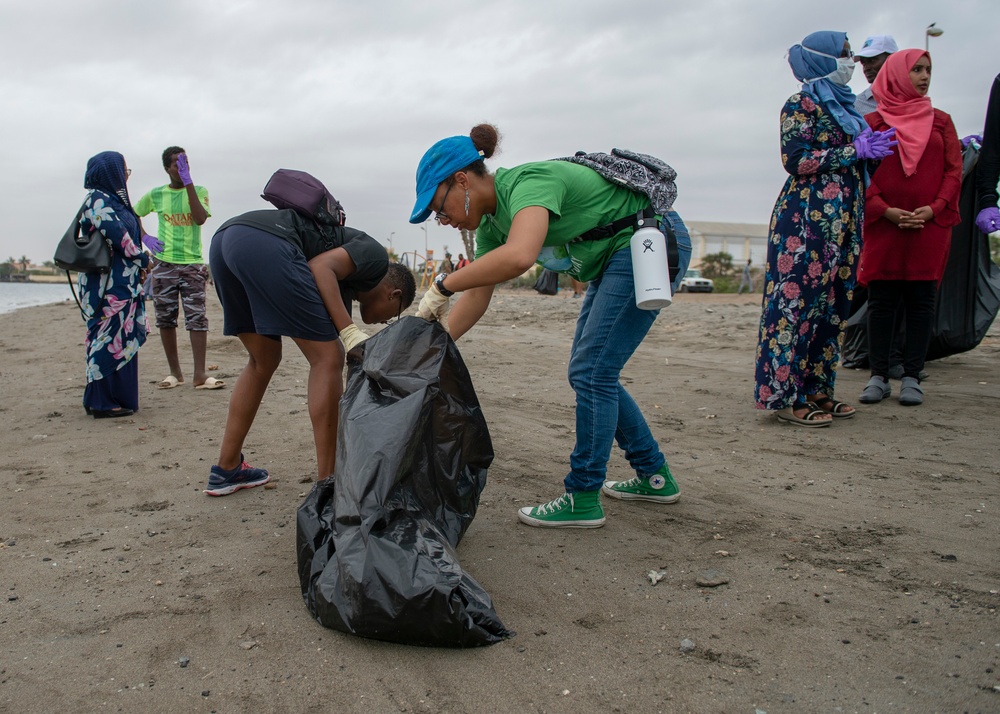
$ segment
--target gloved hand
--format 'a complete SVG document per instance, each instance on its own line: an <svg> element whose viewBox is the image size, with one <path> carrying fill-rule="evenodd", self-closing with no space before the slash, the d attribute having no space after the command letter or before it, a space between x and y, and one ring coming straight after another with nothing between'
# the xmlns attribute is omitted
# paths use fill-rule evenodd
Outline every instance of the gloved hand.
<svg viewBox="0 0 1000 714"><path fill-rule="evenodd" d="M349 352L355 347L370 337L362 331L355 324L351 324L341 330L339 335L345 347L345 351Z"/></svg>
<svg viewBox="0 0 1000 714"><path fill-rule="evenodd" d="M193 182L191 176L186 153L182 153L178 155L176 160L178 173L182 183L186 186L191 185Z"/></svg>
<svg viewBox="0 0 1000 714"><path fill-rule="evenodd" d="M980 231L986 234L989 234L995 231L1000 231L1000 209L994 206L985 208L980 211L976 219L976 224Z"/></svg>
<svg viewBox="0 0 1000 714"><path fill-rule="evenodd" d="M892 154L892 147L899 143L893 139L897 130L893 127L886 131L872 132L870 128L866 128L853 142L859 159L865 160L872 159L880 160Z"/></svg>
<svg viewBox="0 0 1000 714"><path fill-rule="evenodd" d="M141 240L142 244L147 248L155 255L163 252L164 247L164 243L156 238L148 234L143 234Z"/></svg>
<svg viewBox="0 0 1000 714"><path fill-rule="evenodd" d="M967 148L970 143L975 142L977 146L981 145L983 139L982 135L977 134L973 134L962 138L961 143L963 150Z"/></svg>
<svg viewBox="0 0 1000 714"><path fill-rule="evenodd" d="M438 289L436 285L432 284L425 293L418 306L417 315L426 320L443 322L450 308L450 299L442 294Z"/></svg>

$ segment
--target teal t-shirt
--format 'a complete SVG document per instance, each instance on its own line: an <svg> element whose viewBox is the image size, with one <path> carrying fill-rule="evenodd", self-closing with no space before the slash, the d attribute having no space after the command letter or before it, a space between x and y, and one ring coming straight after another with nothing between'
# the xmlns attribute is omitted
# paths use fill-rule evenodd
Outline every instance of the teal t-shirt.
<svg viewBox="0 0 1000 714"><path fill-rule="evenodd" d="M565 273L584 283L599 278L613 254L628 246L633 229L627 228L610 238L569 244L573 239L590 230L637 212L649 206L648 197L607 181L592 169L565 161L545 161L525 164L511 169L498 169L494 176L497 199L496 212L483 218L476 235L477 258L506 243L514 216L525 207L540 206L549 211L549 228L537 263L556 272Z"/></svg>
<svg viewBox="0 0 1000 714"><path fill-rule="evenodd" d="M159 260L174 264L200 264L204 262L202 253L201 226L194 223L186 188L172 189L168 184L151 190L140 198L134 207L137 214L141 217L153 212L158 214L157 238L164 243L164 251L155 257ZM195 185L195 192L207 214L211 216L207 188Z"/></svg>

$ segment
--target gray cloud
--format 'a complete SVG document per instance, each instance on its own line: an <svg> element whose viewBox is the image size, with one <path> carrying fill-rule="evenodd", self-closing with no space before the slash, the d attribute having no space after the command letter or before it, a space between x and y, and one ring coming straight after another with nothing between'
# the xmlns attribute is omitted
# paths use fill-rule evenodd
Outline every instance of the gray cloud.
<svg viewBox="0 0 1000 714"><path fill-rule="evenodd" d="M779 161L777 117L783 102L797 88L783 56L788 47L815 29L845 29L856 47L868 33L893 33L901 46L924 46L923 27L935 20L946 34L931 41L936 69L931 93L936 105L952 114L960 136L981 129L989 85L1000 66L982 61L992 52L996 10L985 0L946 7L930 0L872 5L854 0L810 9L800 4L706 0L677 9L669 2L508 2L486 4L443 2L177 2L165 4L93 0L0 5L0 58L7 69L0 78L5 171L0 179L5 225L0 235L0 259L25 254L37 262L47 260L84 194L82 183L86 159L104 149L120 150L130 163L132 198L166 181L159 158L164 147L178 143L189 150L195 180L210 190L213 214L205 237L232 215L265 205L258 196L270 173L281 166L306 170L321 178L345 205L350 223L405 250L423 249L424 231L408 224L416 163L429 144L486 120L497 123L506 138L492 168L585 151L625 147L660 155L680 172L678 208L687 219L766 223L784 177ZM430 224L427 233L432 248L459 251L460 239L454 230ZM866 84L858 70L852 85L859 92Z"/></svg>

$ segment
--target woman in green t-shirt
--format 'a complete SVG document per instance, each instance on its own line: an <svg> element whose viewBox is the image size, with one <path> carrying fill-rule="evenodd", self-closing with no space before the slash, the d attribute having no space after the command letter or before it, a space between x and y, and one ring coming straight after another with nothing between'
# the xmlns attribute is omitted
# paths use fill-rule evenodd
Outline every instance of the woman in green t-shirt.
<svg viewBox="0 0 1000 714"><path fill-rule="evenodd" d="M490 174L483 161L495 152L500 137L495 127L485 124L474 127L470 134L440 140L425 153L417 169L417 199L409 222L421 223L434 214L440 224L477 232L476 261L452 273L439 275L420 303L419 314L427 319L442 319L449 313L449 296L462 292L448 318L448 330L456 341L484 315L496 285L519 276L537 263L590 284L578 318L569 363L569 381L576 394L576 439L563 495L539 506L520 508L518 518L528 526L598 528L605 520L599 492L615 498L675 503L680 491L637 404L619 382L620 372L651 327L659 311L636 308L629 240L634 229L628 228L607 239L569 243L589 230L635 213L649 206L649 198L607 181L590 168L563 161L534 162ZM605 481L607 461L616 439L637 475L628 481ZM675 213L674 230L685 230Z"/></svg>

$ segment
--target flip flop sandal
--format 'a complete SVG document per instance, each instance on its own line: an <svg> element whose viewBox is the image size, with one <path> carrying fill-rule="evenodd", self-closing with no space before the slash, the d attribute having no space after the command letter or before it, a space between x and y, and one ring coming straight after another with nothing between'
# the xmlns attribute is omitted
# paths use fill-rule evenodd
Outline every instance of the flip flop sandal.
<svg viewBox="0 0 1000 714"><path fill-rule="evenodd" d="M185 382L178 380L175 376L169 375L157 384L157 389L172 389L179 386L183 386Z"/></svg>
<svg viewBox="0 0 1000 714"><path fill-rule="evenodd" d="M829 414L829 413L811 403L800 403L776 412L776 416L779 421L805 427L816 428L829 426L834 419L826 419L820 418ZM803 417L797 417L793 410L801 408L809 409Z"/></svg>
<svg viewBox="0 0 1000 714"><path fill-rule="evenodd" d="M195 387L198 390L213 390L225 387L225 382L209 376L204 383Z"/></svg>
<svg viewBox="0 0 1000 714"><path fill-rule="evenodd" d="M835 419L846 419L854 417L857 412L850 405L836 400L828 396L814 400L811 402ZM851 411L843 411L848 408Z"/></svg>

